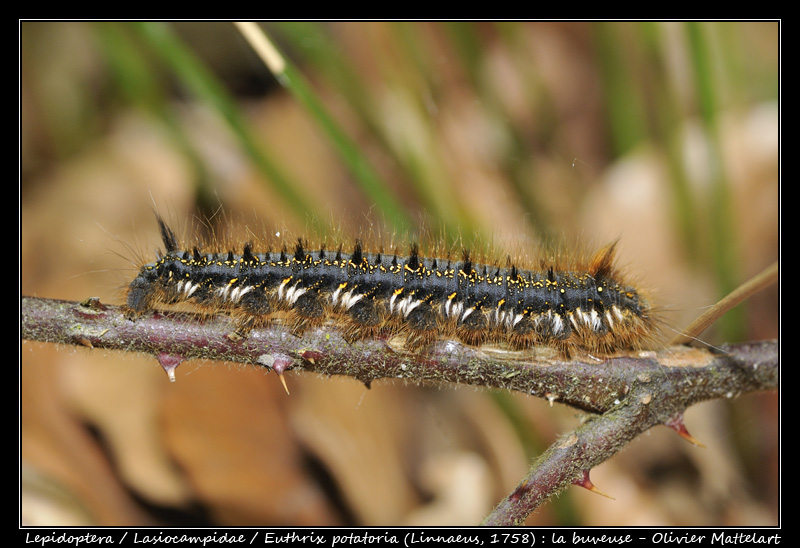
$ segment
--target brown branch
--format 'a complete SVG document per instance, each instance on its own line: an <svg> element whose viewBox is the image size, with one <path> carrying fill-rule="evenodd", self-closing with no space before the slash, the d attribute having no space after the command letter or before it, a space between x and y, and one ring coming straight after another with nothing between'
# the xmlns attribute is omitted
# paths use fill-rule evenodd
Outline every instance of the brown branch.
<svg viewBox="0 0 800 548"><path fill-rule="evenodd" d="M183 361L194 358L249 363L271 368L282 375L287 370L310 371L326 375L348 375L367 384L379 378L401 378L417 382L460 383L519 391L599 414L551 446L534 464L528 477L486 518L486 525L520 524L540 503L573 483L592 488L588 473L593 467L610 458L637 435L658 424L666 424L691 440L682 423L683 410L697 402L778 388L779 380L778 342L774 341L726 346L719 352L676 346L659 351L625 355L603 360L587 357L566 360L560 357L474 348L452 341L440 341L424 354L403 352L401 343L377 339L347 344L334 326L324 326L296 336L279 323L251 332L245 340L230 336L234 329L231 320L223 315L206 318L193 314L153 312L131 321L120 307L104 305L94 298L81 303L21 297L21 334L23 339L154 354L169 373Z"/></svg>
<svg viewBox="0 0 800 548"><path fill-rule="evenodd" d="M549 447L534 463L528 475L495 509L485 520L484 525L519 525L545 500L574 483L594 490L589 477L590 470L613 456L638 435L659 424L667 425L695 444L683 425L683 411L692 404L709 399L734 397L746 392L777 388L779 380L778 342L772 341L729 346L724 349L728 352L702 367L676 368L658 376L640 375L623 402L599 416L593 417Z"/></svg>

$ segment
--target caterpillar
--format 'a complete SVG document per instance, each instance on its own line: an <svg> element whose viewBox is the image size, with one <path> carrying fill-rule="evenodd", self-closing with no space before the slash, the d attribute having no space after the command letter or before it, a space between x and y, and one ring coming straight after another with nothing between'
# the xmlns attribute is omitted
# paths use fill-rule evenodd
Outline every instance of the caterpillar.
<svg viewBox="0 0 800 548"><path fill-rule="evenodd" d="M157 216L164 252L155 262L144 265L127 289L127 307L134 317L161 304L190 303L208 311L229 313L235 318L237 336L245 336L255 326L265 324L280 315L289 318L293 330L298 333L329 318L341 322L347 341L379 336L406 335L405 348L417 352L438 338L455 338L469 345L504 344L517 351L538 346L550 346L567 355L576 350L605 354L641 347L652 331L654 319L647 297L622 279L614 266L616 241L598 250L583 268L563 270L552 264L536 270L476 263L465 250L458 260L422 256L418 245L411 245L407 255L366 252L358 240L349 252L321 248L310 251L301 239L291 248L260 252L247 243L240 254L180 249L175 235L162 218Z"/></svg>

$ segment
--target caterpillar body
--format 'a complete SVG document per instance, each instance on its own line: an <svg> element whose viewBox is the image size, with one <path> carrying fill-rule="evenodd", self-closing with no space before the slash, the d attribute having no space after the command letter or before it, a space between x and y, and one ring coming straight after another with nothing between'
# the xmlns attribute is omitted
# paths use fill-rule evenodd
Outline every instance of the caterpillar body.
<svg viewBox="0 0 800 548"><path fill-rule="evenodd" d="M377 336L406 335L406 348L416 352L438 338L456 338L467 344L503 343L516 350L550 345L567 355L574 350L605 354L641 347L652 331L653 319L648 301L638 290L622 281L613 265L616 243L601 248L583 269L560 270L554 265L536 271L474 263L466 251L458 261L422 256L414 244L407 255L367 253L357 241L351 252L307 249L300 239L291 250L284 248L278 252L256 252L250 244L244 246L242 253L206 253L195 247L191 251L180 249L174 233L159 216L158 221L165 252L156 262L144 265L127 289L127 307L134 316L160 305L187 302L213 312L229 312L237 322L237 333L244 336L255 326L264 324L281 314L289 317L296 333L331 318L342 323L348 341Z"/></svg>

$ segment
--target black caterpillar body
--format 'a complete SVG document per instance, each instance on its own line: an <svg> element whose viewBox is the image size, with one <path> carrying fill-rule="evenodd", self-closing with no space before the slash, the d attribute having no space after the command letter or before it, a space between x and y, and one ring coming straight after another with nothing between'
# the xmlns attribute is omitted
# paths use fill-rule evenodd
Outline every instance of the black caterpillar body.
<svg viewBox="0 0 800 548"><path fill-rule="evenodd" d="M162 304L190 302L206 310L229 312L236 318L240 335L280 314L289 315L297 332L328 319L343 321L348 339L406 334L408 349L418 350L433 340L445 337L456 338L468 344L505 343L517 350L539 345L553 346L566 353L576 349L588 352L611 353L617 350L640 347L652 329L652 318L647 299L634 288L622 282L614 268L615 243L600 249L584 269L563 271L551 266L538 271L473 263L466 251L459 261L421 256L417 247L412 245L408 256L365 252L357 241L351 252L319 250L309 251L299 240L292 251L256 252L247 244L241 253L220 254L181 250L171 229L158 218L166 253L155 262L144 266L128 288L127 305L134 316Z"/></svg>

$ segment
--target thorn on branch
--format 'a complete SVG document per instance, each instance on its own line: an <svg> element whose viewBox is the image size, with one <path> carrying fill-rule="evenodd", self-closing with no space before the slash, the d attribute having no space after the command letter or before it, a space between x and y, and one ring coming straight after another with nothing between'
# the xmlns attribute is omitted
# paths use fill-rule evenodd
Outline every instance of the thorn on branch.
<svg viewBox="0 0 800 548"><path fill-rule="evenodd" d="M573 480L573 484L584 488L592 492L610 499L615 501L615 498L605 493L597 488L590 479L590 474L589 470L584 470L581 477L574 481Z"/></svg>
<svg viewBox="0 0 800 548"><path fill-rule="evenodd" d="M288 396L290 394L284 375L284 373L294 365L294 360L288 355L277 353L279 354L262 354L257 359L257 363L273 370L278 376Z"/></svg>
<svg viewBox="0 0 800 548"><path fill-rule="evenodd" d="M691 435L685 425L684 420L684 413L678 413L663 424L672 429L687 441L698 447L705 448L705 445L700 442Z"/></svg>
<svg viewBox="0 0 800 548"><path fill-rule="evenodd" d="M166 372L170 382L176 382L175 371L178 366L185 361L183 357L174 354L164 353L160 353L155 356L161 366Z"/></svg>

